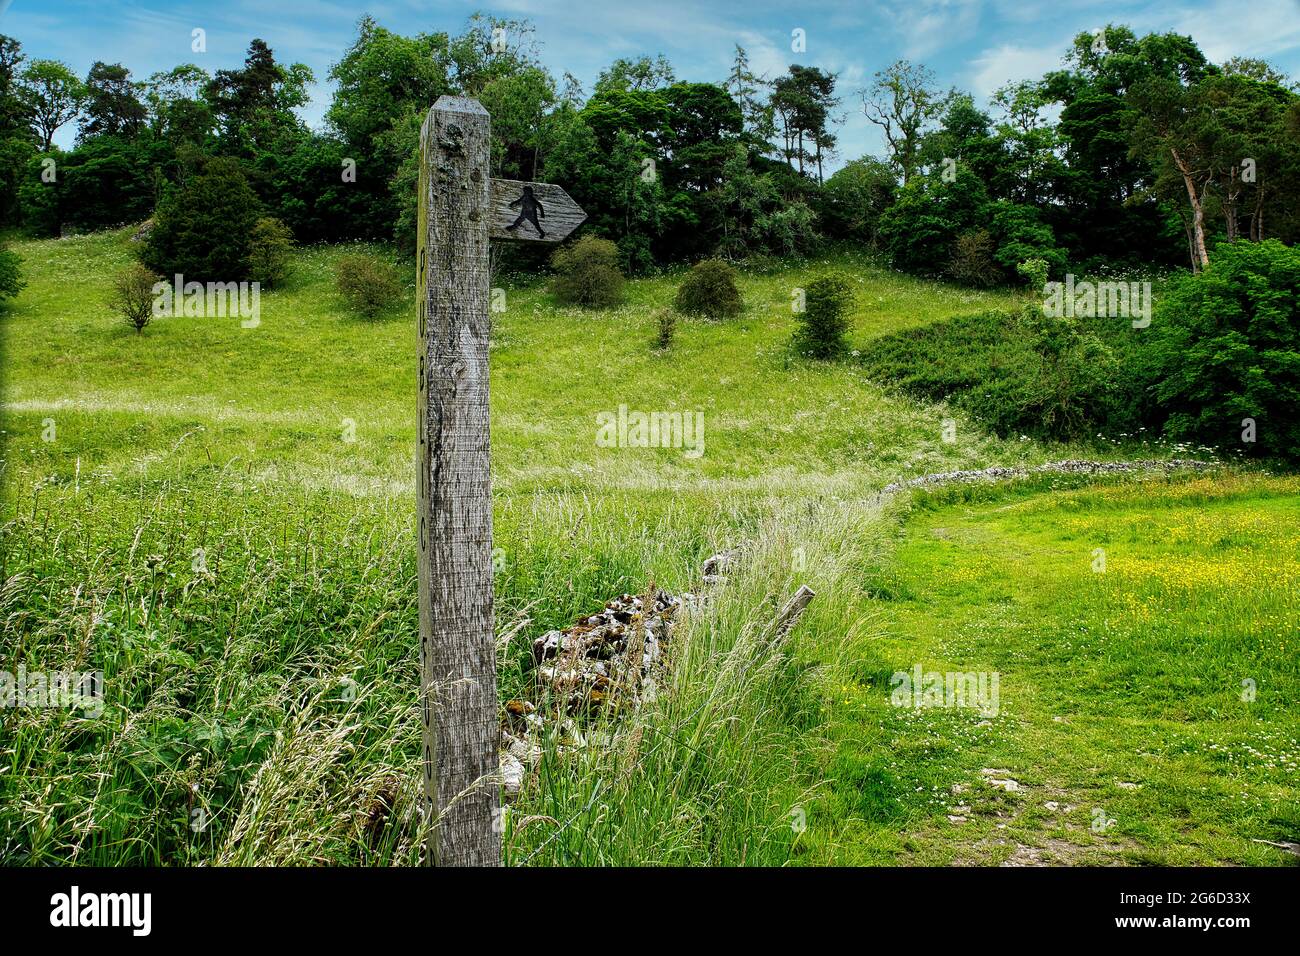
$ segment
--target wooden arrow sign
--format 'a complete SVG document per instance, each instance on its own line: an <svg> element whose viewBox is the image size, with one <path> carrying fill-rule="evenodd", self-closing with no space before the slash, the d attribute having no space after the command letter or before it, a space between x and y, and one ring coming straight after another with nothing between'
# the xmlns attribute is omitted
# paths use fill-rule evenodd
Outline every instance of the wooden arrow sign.
<svg viewBox="0 0 1300 956"><path fill-rule="evenodd" d="M495 178L491 180L489 234L492 239L556 242L563 240L585 221L587 215L568 195L562 187L553 184L525 182Z"/></svg>

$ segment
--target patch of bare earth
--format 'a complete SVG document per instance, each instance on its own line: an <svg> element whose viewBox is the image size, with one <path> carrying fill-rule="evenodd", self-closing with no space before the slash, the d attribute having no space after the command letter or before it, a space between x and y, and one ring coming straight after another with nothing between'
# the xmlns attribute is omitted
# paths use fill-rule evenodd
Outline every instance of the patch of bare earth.
<svg viewBox="0 0 1300 956"><path fill-rule="evenodd" d="M1068 792L1052 786L1026 786L1005 769L983 768L977 783L953 785L953 793L961 798L960 814L949 816L949 822L958 828L969 821L994 820L994 830L959 850L951 862L958 866L998 865L1006 867L1101 865L1124 865L1124 851L1133 847L1133 843L1093 830L1089 809L1071 800ZM1043 811L1036 819L1026 820L1026 812L1032 808Z"/></svg>

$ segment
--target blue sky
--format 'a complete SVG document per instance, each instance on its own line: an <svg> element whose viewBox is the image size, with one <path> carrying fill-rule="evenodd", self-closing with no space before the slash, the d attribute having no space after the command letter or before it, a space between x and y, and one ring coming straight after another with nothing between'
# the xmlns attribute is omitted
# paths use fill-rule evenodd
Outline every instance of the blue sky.
<svg viewBox="0 0 1300 956"><path fill-rule="evenodd" d="M867 152L881 153L881 138L863 116L857 94L876 71L901 56L926 63L944 85L967 89L982 99L1008 80L1035 77L1056 66L1074 34L1110 23L1126 23L1139 32L1174 30L1192 35L1213 61L1240 54L1263 58L1300 79L1300 0L1172 0L1168 2L1124 2L1120 0L820 0L789 2L718 0L708 4L674 0L502 0L490 3L396 0L359 4L314 0L231 0L217 4L175 0L0 0L0 31L20 39L28 56L61 59L83 75L96 59L125 64L138 80L182 62L196 62L209 71L240 65L251 37L264 37L282 61L307 63L318 79L304 119L316 126L329 102L328 69L354 37L357 18L367 11L392 30L408 33L460 30L474 11L534 22L543 60L557 77L568 70L589 88L601 69L617 56L663 53L673 62L680 79L719 81L727 74L737 42L748 49L755 70L777 76L793 61L840 73L840 154L831 167ZM191 31L199 26L207 32L207 53L191 52ZM806 53L791 53L791 31L797 28L806 32ZM73 130L66 127L56 139L69 145Z"/></svg>

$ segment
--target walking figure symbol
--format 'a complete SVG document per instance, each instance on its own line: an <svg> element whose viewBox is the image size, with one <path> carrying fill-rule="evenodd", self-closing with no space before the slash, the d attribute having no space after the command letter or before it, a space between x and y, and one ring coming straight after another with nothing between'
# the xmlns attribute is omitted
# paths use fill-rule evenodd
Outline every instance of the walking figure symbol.
<svg viewBox="0 0 1300 956"><path fill-rule="evenodd" d="M531 222L536 229L540 237L544 238L546 234L540 224L539 218L545 218L544 208L535 195L531 186L525 185L521 196L509 204L509 208L520 208L520 213L511 225L504 227L508 230L514 230L525 221Z"/></svg>

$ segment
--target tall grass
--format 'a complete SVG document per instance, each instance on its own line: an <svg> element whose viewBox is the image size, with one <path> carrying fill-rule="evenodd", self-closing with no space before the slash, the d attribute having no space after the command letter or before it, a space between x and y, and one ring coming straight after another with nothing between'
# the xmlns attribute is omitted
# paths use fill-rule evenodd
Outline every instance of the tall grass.
<svg viewBox="0 0 1300 956"><path fill-rule="evenodd" d="M246 477L220 472L174 480L38 482L5 500L1 668L104 670L106 697L103 716L24 708L6 712L0 735L0 860L8 863L157 864L416 863L422 838L415 812L419 762L417 612L410 511L395 500L261 484L251 491ZM823 618L857 544L842 523L810 517L762 518L768 503L678 494L605 496L558 493L502 498L497 507L497 542L503 557L496 583L499 631L526 634L569 623L615 594L657 584L676 590L691 586L703 557L720 547L751 539L750 560L677 632L660 692L607 743L572 749L559 723L506 835L509 863L781 863L795 841L789 812L800 802L812 724L807 678L787 653L768 645L775 608L804 579L822 592L792 640ZM515 639L501 659L502 698L531 693L525 641ZM822 556L792 571L795 539Z"/></svg>
<svg viewBox="0 0 1300 956"><path fill-rule="evenodd" d="M859 623L855 608L860 592L854 575L864 550L880 539L884 526L877 509L828 501L815 508L790 510L768 520L758 530L735 571L688 616L668 649L667 676L657 695L630 719L573 733L555 725L547 740L539 770L512 815L506 843L508 861L557 865L783 865L797 852L821 758L819 672L800 651L800 644L815 646L817 656L844 642ZM818 595L790 635L780 635L775 625L781 607L801 584L809 584Z"/></svg>

